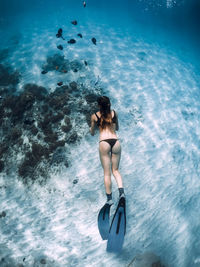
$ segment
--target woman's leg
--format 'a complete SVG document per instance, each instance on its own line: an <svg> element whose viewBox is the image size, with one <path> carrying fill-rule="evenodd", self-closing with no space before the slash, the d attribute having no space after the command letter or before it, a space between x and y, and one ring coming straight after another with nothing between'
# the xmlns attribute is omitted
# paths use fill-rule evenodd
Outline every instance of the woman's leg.
<svg viewBox="0 0 200 267"><path fill-rule="evenodd" d="M100 142L99 145L99 151L101 163L104 170L104 181L105 189L107 194L111 194L111 162L110 151L111 149L109 144L105 142Z"/></svg>
<svg viewBox="0 0 200 267"><path fill-rule="evenodd" d="M121 155L121 148L120 143L118 140L113 147L112 150L112 156L111 160L112 164L112 172L114 177L115 177L118 187L119 188L123 188L123 184L121 175L118 169L119 168L119 164Z"/></svg>

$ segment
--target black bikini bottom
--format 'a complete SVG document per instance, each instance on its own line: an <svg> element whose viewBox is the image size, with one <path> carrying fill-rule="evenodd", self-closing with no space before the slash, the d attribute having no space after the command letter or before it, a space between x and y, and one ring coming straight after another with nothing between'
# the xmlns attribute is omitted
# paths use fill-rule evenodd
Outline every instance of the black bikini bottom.
<svg viewBox="0 0 200 267"><path fill-rule="evenodd" d="M107 142L111 147L111 152L112 150L112 149L118 139L110 138L109 139L105 139L100 141L99 143L103 141Z"/></svg>

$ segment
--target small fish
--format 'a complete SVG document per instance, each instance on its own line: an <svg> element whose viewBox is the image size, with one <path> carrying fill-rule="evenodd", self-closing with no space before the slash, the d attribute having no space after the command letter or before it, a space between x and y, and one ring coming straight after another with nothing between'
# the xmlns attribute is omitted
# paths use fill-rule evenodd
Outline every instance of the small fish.
<svg viewBox="0 0 200 267"><path fill-rule="evenodd" d="M75 20L71 22L73 25L77 25L79 23Z"/></svg>
<svg viewBox="0 0 200 267"><path fill-rule="evenodd" d="M59 28L58 33L56 35L57 38L63 38L61 39L65 40L62 35L62 28Z"/></svg>
<svg viewBox="0 0 200 267"><path fill-rule="evenodd" d="M41 74L45 74L49 72L45 70L44 69L41 73Z"/></svg>
<svg viewBox="0 0 200 267"><path fill-rule="evenodd" d="M89 65L88 64L87 61L84 61L85 66Z"/></svg>
<svg viewBox="0 0 200 267"><path fill-rule="evenodd" d="M62 80L61 82L58 82L57 84L58 86L62 86L63 84Z"/></svg>
<svg viewBox="0 0 200 267"><path fill-rule="evenodd" d="M56 66L55 69L58 70L59 68L59 66Z"/></svg>
<svg viewBox="0 0 200 267"><path fill-rule="evenodd" d="M94 37L90 40L92 41L95 46L96 44L96 39Z"/></svg>
<svg viewBox="0 0 200 267"><path fill-rule="evenodd" d="M63 46L62 45L58 45L57 47L59 50L63 50Z"/></svg>
<svg viewBox="0 0 200 267"><path fill-rule="evenodd" d="M84 0L83 2L83 6L85 9L86 5L86 2Z"/></svg>
<svg viewBox="0 0 200 267"><path fill-rule="evenodd" d="M76 40L75 39L71 39L67 42L70 44L72 44L76 43Z"/></svg>
<svg viewBox="0 0 200 267"><path fill-rule="evenodd" d="M77 34L77 37L78 35L81 39L83 37L81 33Z"/></svg>

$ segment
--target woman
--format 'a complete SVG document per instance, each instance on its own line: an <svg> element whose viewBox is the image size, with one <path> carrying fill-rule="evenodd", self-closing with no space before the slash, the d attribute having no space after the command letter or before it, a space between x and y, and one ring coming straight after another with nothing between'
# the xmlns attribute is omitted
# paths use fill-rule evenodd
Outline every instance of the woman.
<svg viewBox="0 0 200 267"><path fill-rule="evenodd" d="M119 197L124 196L124 192L121 174L118 169L120 160L121 152L121 148L120 143L115 132L119 128L117 115L115 111L110 109L111 104L109 98L105 96L100 96L97 101L100 111L94 113L91 117L91 127L90 129L91 135L94 135L95 123L99 128L100 133L99 140L100 138L99 145L99 153L102 166L104 170L104 182L107 198L108 204L112 205L113 203L112 199L111 184L111 171L116 180L118 186L119 192Z"/></svg>

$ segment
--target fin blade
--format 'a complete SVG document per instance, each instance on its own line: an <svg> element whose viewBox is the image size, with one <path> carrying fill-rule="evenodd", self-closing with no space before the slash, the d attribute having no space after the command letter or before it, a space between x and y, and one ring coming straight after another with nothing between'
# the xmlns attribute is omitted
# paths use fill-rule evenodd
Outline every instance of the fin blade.
<svg viewBox="0 0 200 267"><path fill-rule="evenodd" d="M119 253L122 249L124 238L126 230L126 221L125 202L125 198L121 198L118 205L112 221L112 223L109 232L107 246L107 250L108 252L112 252Z"/></svg>
<svg viewBox="0 0 200 267"><path fill-rule="evenodd" d="M109 204L105 204L101 209L98 215L98 226L99 232L103 240L107 240L108 238L109 230L110 226L109 224L110 208L111 206Z"/></svg>

